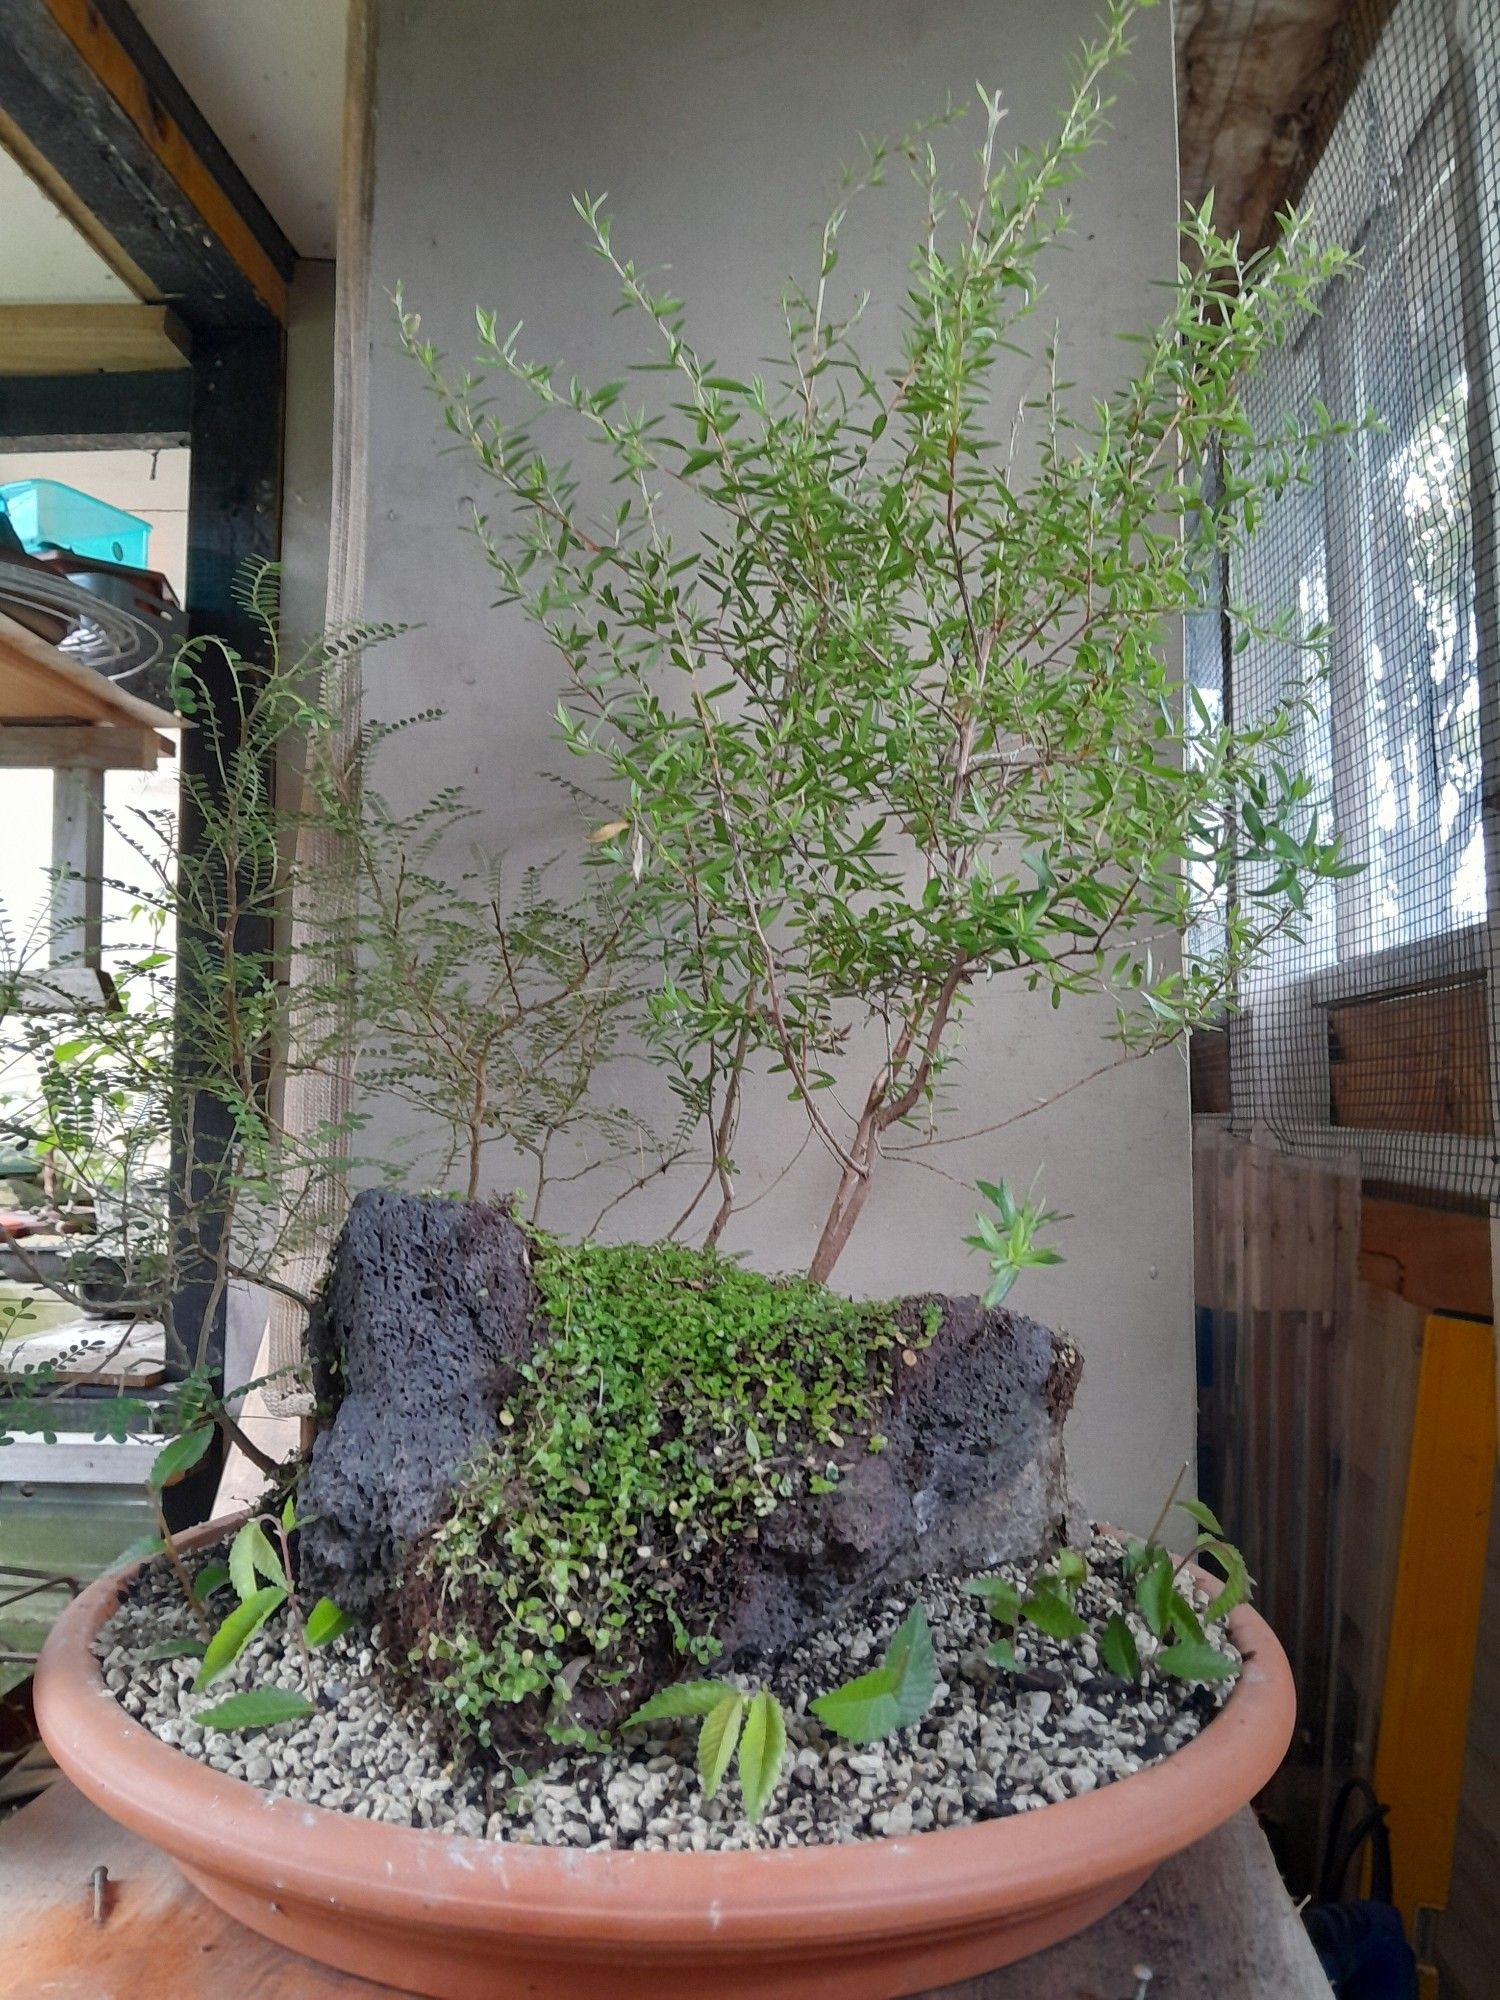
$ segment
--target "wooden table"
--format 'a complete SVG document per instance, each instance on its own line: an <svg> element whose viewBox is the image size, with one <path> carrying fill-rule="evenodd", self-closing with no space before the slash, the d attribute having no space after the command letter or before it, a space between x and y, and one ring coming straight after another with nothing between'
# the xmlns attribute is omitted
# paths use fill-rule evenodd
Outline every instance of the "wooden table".
<svg viewBox="0 0 1500 2000"><path fill-rule="evenodd" d="M162 1856L97 1813L70 1785L60 1782L0 1827L0 1995L5 2000L383 2000L391 2000L392 1989L324 1969L257 1937L221 1914L185 1883ZM1328 1987L1248 1810L1186 1854L1170 1862L1129 1903L1078 1937L1026 1962L947 1991L943 2000L1328 2000ZM105 1921L96 1925L91 1915L90 1875L101 1862L109 1871Z"/></svg>

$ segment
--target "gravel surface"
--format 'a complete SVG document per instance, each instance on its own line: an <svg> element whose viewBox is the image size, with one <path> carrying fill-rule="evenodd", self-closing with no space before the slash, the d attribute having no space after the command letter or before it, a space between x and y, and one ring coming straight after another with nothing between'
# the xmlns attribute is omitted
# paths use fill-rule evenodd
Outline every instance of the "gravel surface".
<svg viewBox="0 0 1500 2000"><path fill-rule="evenodd" d="M314 1654L321 1707L306 1720L240 1735L206 1730L192 1718L233 1691L270 1684L302 1688L300 1659L283 1617L256 1638L232 1668L200 1696L190 1692L197 1660L146 1660L151 1645L193 1633L190 1618L171 1578L154 1566L101 1632L96 1647L108 1685L128 1712L160 1738L222 1771L277 1794L378 1821L554 1846L696 1850L830 1843L965 1824L1044 1807L1128 1775L1185 1744L1217 1712L1234 1681L1192 1686L1148 1670L1138 1686L1102 1671L1092 1635L1060 1644L1022 1624L1017 1644L1022 1677L999 1674L982 1657L996 1631L983 1604L949 1580L930 1579L917 1590L930 1621L942 1680L930 1711L916 1726L864 1749L835 1739L806 1710L810 1698L876 1664L914 1594L884 1595L786 1656L768 1680L787 1710L788 1746L781 1781L758 1828L744 1820L733 1773L713 1800L702 1802L694 1762L696 1726L663 1722L634 1731L607 1753L564 1752L529 1779L453 1766L422 1719L395 1708L374 1677L370 1638L351 1631ZM1114 1609L1126 1612L1144 1659L1154 1643L1117 1584L1119 1545L1100 1537L1077 1605L1099 1629ZM233 1600L220 1594L213 1609L221 1617ZM1216 1641L1237 1659L1217 1626ZM1024 1571L999 1571L1022 1583Z"/></svg>

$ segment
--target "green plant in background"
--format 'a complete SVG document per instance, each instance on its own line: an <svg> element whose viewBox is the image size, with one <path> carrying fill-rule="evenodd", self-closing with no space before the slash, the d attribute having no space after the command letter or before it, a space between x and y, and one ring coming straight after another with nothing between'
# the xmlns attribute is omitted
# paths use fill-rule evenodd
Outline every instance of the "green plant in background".
<svg viewBox="0 0 1500 2000"><path fill-rule="evenodd" d="M812 1700L810 1710L835 1734L858 1744L874 1743L919 1720L934 1700L938 1678L933 1640L923 1606L917 1603L889 1642L879 1666Z"/></svg>
<svg viewBox="0 0 1500 2000"><path fill-rule="evenodd" d="M144 810L111 819L135 868L119 930L106 937L109 978L86 973L77 926L60 920L22 938L0 920L0 1137L42 1161L52 1187L90 1225L45 1260L19 1240L11 1252L26 1276L82 1312L104 1295L121 1342L139 1320L160 1320L174 1383L149 1399L126 1393L90 1404L103 1434L153 1428L178 1441L155 1493L204 1458L216 1430L271 1478L279 1470L237 1423L233 1398L252 1384L216 1385L209 1360L226 1293L237 1282L287 1291L285 1271L305 1241L317 1189L401 1176L401 1163L361 1146L362 1127L384 1102L418 1109L425 1176L459 1193L478 1193L484 1149L498 1142L532 1160L540 1198L556 1141L572 1147L567 1176L610 1165L628 1186L660 1169L665 1155L638 1122L588 1094L593 1068L613 1053L637 983L620 947L621 919L603 894L572 902L547 894L538 869L512 877L499 857L471 849L470 871L457 886L438 879L432 854L461 840L471 813L455 789L408 814L393 813L372 785L398 726L368 726L351 756L335 754L336 720L322 693L349 654L377 646L395 627L356 627L300 652L282 651L276 571L261 567L242 579L242 600L261 631L268 664L248 661L212 641L193 642L173 665L173 700L201 736L209 774L184 778L185 843L175 814ZM329 912L303 938L297 979L285 981L276 929L292 899L323 908L298 860L298 837L312 820L348 843L364 894L356 909ZM301 1130L286 1123L273 1081L345 1065L359 1055L361 1108ZM0 1441L29 1429L51 1435L56 1369L41 1367L0 1383ZM275 773L301 770L302 798L278 804ZM184 1171L187 1139L204 1129L225 1132Z"/></svg>
<svg viewBox="0 0 1500 2000"><path fill-rule="evenodd" d="M606 794L591 852L633 906L665 969L648 1032L702 1134L709 1162L693 1208L717 1190L706 1239L717 1241L737 1201L735 1139L749 1089L791 1093L828 1162L832 1185L809 1273L831 1275L884 1159L974 1135L937 1128L937 1096L974 994L1004 976L1061 1004L1092 994L1111 1002L1118 1062L1163 1046L1232 1001L1240 975L1298 915L1310 885L1342 872L1337 844L1323 836L1309 780L1281 761L1316 683L1322 631L1276 616L1277 637L1306 654L1307 677L1263 718L1217 721L1172 661L1172 621L1215 600L1221 567L1272 498L1308 474L1319 448L1348 429L1322 412L1257 432L1242 392L1247 375L1301 325L1344 260L1290 216L1274 247L1248 258L1204 208L1186 217L1182 261L1161 322L1136 340L1129 379L1091 402L1066 385L1067 328L1052 335L1038 310L1046 266L1069 232L1068 193L1108 129L1108 75L1128 50L1136 0L1111 0L1055 137L1035 149L1002 152L1000 100L982 91L975 172L962 193L946 155L957 112L869 150L825 224L813 282L785 294L786 351L769 376L733 374L693 345L682 300L620 250L602 198L577 201L589 243L654 343L642 366L671 387L644 405L623 380L592 386L521 354L518 335L481 310L477 371L454 377L403 305L402 336L440 399L444 421L494 483L502 513L474 517L501 594L546 634L562 663L561 737ZM915 178L922 217L904 292L900 353L862 346L863 298L842 293L841 240L850 207L898 168ZM1232 888L1219 943L1183 966L1174 943ZM600 449L598 485L537 435L541 426L569 428ZM1271 627L1253 606L1229 610L1240 637ZM520 410L497 403L496 379L517 391Z"/></svg>
<svg viewBox="0 0 1500 2000"><path fill-rule="evenodd" d="M713 1799L739 1748L738 1772L745 1814L752 1823L759 1822L781 1776L787 1739L784 1713L777 1698L765 1689L748 1694L728 1683L708 1679L674 1684L649 1698L624 1723L625 1730L654 1720L701 1718L697 1759L704 1800Z"/></svg>
<svg viewBox="0 0 1500 2000"><path fill-rule="evenodd" d="M522 1386L500 1410L497 1441L474 1464L422 1565L445 1609L441 1622L421 1615L412 1634L413 1661L428 1677L430 1699L463 1731L489 1742L496 1710L549 1695L582 1664L603 1683L629 1673L664 1628L674 1649L705 1662L718 1651L702 1610L699 1584L735 1538L792 1495L836 1483L850 1452L874 1447L869 1418L900 1357L932 1337L938 1320L929 1312L919 1332L903 1332L888 1305L854 1302L802 1279L771 1280L712 1253L672 1244L572 1245L533 1231L532 1278L550 1335L521 1367Z"/></svg>
<svg viewBox="0 0 1500 2000"><path fill-rule="evenodd" d="M996 1212L994 1220L982 1212L975 1217L975 1232L964 1237L964 1243L986 1254L992 1275L982 1301L987 1308L997 1307L1006 1297L1019 1277L1028 1269L1056 1266L1064 1260L1059 1251L1038 1241L1041 1231L1055 1222L1072 1219L1045 1207L1035 1192L1035 1180L1023 1200L1018 1201L1007 1181L976 1183L978 1191Z"/></svg>

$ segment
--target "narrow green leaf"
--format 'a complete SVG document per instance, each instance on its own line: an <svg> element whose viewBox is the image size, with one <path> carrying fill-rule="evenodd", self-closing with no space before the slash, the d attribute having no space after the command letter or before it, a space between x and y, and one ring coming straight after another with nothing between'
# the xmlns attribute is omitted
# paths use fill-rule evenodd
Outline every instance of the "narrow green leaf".
<svg viewBox="0 0 1500 2000"><path fill-rule="evenodd" d="M739 1743L738 1770L746 1815L752 1823L759 1821L779 1779L786 1748L785 1720L779 1702L768 1692L760 1691L750 1701Z"/></svg>
<svg viewBox="0 0 1500 2000"><path fill-rule="evenodd" d="M142 1662L162 1661L181 1658L202 1656L206 1643L200 1638L180 1638L158 1642L149 1647L138 1656Z"/></svg>
<svg viewBox="0 0 1500 2000"><path fill-rule="evenodd" d="M295 1495L290 1493L286 1496L281 1513L281 1524L285 1532L289 1534L293 1531L297 1524L295 1512Z"/></svg>
<svg viewBox="0 0 1500 2000"><path fill-rule="evenodd" d="M154 1534L135 1539L116 1557L112 1567L119 1568L138 1562L146 1561L163 1554L163 1545L159 1535Z"/></svg>
<svg viewBox="0 0 1500 2000"><path fill-rule="evenodd" d="M266 1583L284 1587L286 1580L282 1565L257 1519L251 1519L239 1529L231 1545L228 1568L231 1580L241 1601L248 1601L259 1588L257 1577Z"/></svg>
<svg viewBox="0 0 1500 2000"><path fill-rule="evenodd" d="M319 1647L336 1638L354 1622L352 1616L326 1596L318 1600L307 1617L305 1635L310 1647Z"/></svg>
<svg viewBox="0 0 1500 2000"><path fill-rule="evenodd" d="M1133 1681L1140 1678L1139 1651L1133 1634L1125 1618L1118 1612L1110 1617L1100 1642L1100 1660L1109 1672Z"/></svg>
<svg viewBox="0 0 1500 2000"><path fill-rule="evenodd" d="M213 1426L203 1426L180 1435L168 1442L156 1457L146 1478L147 1488L157 1493L181 1477L200 1461L211 1444L214 1434Z"/></svg>
<svg viewBox="0 0 1500 2000"><path fill-rule="evenodd" d="M705 1801L714 1796L732 1759L740 1734L745 1708L745 1696L733 1688L723 1692L720 1700L704 1718L698 1741L697 1763Z"/></svg>
<svg viewBox="0 0 1500 2000"><path fill-rule="evenodd" d="M1135 1594L1137 1603L1153 1635L1159 1638L1167 1631L1170 1618L1174 1571L1170 1557L1164 1551L1158 1553L1137 1581Z"/></svg>
<svg viewBox="0 0 1500 2000"><path fill-rule="evenodd" d="M192 1588L193 1597L201 1603L216 1591L231 1582L230 1570L224 1562L215 1561L203 1566L195 1576Z"/></svg>
<svg viewBox="0 0 1500 2000"><path fill-rule="evenodd" d="M267 1727L287 1721L302 1719L315 1712L314 1704L301 1694L283 1688L269 1687L241 1692L198 1714L194 1719L204 1727L222 1731L233 1731Z"/></svg>
<svg viewBox="0 0 1500 2000"><path fill-rule="evenodd" d="M620 1727L627 1729L649 1721L664 1719L681 1719L705 1716L712 1712L726 1693L725 1684L717 1681L699 1680L676 1684L658 1691L637 1708Z"/></svg>
<svg viewBox="0 0 1500 2000"><path fill-rule="evenodd" d="M260 1626L286 1601L286 1588L267 1586L239 1604L222 1623L209 1642L205 1651L203 1666L194 1682L194 1691L201 1691L230 1666Z"/></svg>

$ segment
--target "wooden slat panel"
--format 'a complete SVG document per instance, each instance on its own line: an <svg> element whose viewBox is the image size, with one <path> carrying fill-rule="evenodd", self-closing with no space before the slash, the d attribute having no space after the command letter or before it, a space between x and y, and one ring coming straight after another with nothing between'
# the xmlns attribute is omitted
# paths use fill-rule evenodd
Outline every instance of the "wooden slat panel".
<svg viewBox="0 0 1500 2000"><path fill-rule="evenodd" d="M1493 1133L1489 1072L1486 992L1483 980L1468 980L1421 992L1329 1008L1330 1123L1338 1127L1399 1132L1445 1132L1485 1138Z"/></svg>

